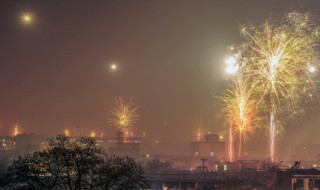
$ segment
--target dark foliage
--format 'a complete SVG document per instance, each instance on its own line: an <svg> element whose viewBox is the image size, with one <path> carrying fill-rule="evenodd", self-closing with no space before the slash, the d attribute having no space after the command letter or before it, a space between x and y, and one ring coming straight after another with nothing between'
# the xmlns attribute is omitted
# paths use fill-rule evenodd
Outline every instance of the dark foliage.
<svg viewBox="0 0 320 190"><path fill-rule="evenodd" d="M169 172L175 170L172 167L172 163L169 161L161 162L157 159L154 159L150 161L145 165L145 171L148 173L154 173Z"/></svg>
<svg viewBox="0 0 320 190"><path fill-rule="evenodd" d="M11 189L58 190L103 190L126 190L130 189L134 190L148 187L148 183L140 166L136 164L132 158L126 157L122 157L108 156L100 146L97 146L95 140L88 138L81 138L74 140L64 136L60 136L48 140L48 148L43 151L36 152L22 156L13 161L9 168L9 172L2 181L2 185Z"/></svg>

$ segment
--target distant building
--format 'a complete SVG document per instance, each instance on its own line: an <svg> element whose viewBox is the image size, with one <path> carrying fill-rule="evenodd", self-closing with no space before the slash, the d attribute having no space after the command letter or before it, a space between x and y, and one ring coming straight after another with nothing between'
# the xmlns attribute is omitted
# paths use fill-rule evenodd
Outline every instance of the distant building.
<svg viewBox="0 0 320 190"><path fill-rule="evenodd" d="M303 160L307 161L316 160L320 160L320 156L319 158L320 152L320 144L298 144L296 145L292 145L291 148L291 158L294 160Z"/></svg>
<svg viewBox="0 0 320 190"><path fill-rule="evenodd" d="M44 149L47 145L46 141L47 143L48 136L43 135L31 134L19 134L11 138L10 136L0 138L0 158L13 158L19 155L26 153L30 153L36 151L38 151Z"/></svg>
<svg viewBox="0 0 320 190"><path fill-rule="evenodd" d="M13 150L25 152L31 152L43 149L46 145L46 143L48 138L49 137L44 135L30 134L18 134L18 135L11 137L9 136L0 138L0 150Z"/></svg>
<svg viewBox="0 0 320 190"><path fill-rule="evenodd" d="M191 142L190 145L190 156L195 157L207 157L212 158L217 161L224 160L225 158L225 153L226 151L225 146L225 142L220 141L219 135L215 134L209 134L205 136L205 141Z"/></svg>
<svg viewBox="0 0 320 190"><path fill-rule="evenodd" d="M20 134L13 137L13 141L15 142L15 149L16 151L25 152L31 152L38 151L43 149L47 146L47 142L48 136L44 135L32 134Z"/></svg>
<svg viewBox="0 0 320 190"><path fill-rule="evenodd" d="M226 148L225 147L225 142L224 142L220 140L220 136L216 134L207 134L205 137L205 141L203 141L191 142L189 146L189 155L191 159L190 162L190 170L197 170L220 171L227 170L227 165L224 163L225 159Z"/></svg>
<svg viewBox="0 0 320 190"><path fill-rule="evenodd" d="M1 151L5 151L14 150L15 148L15 143L12 137L3 137L1 138L0 139L0 149Z"/></svg>
<svg viewBox="0 0 320 190"><path fill-rule="evenodd" d="M124 132L118 131L116 133L116 137L114 138L106 138L100 139L101 144L107 147L108 151L108 153L113 155L120 156L129 156L135 158L136 158L140 157L141 152L141 148L142 138L140 137L125 137L123 133Z"/></svg>
<svg viewBox="0 0 320 190"><path fill-rule="evenodd" d="M277 171L276 174L275 189L280 190L319 190L320 188L320 172L319 170L311 169L294 169L292 170L285 170Z"/></svg>

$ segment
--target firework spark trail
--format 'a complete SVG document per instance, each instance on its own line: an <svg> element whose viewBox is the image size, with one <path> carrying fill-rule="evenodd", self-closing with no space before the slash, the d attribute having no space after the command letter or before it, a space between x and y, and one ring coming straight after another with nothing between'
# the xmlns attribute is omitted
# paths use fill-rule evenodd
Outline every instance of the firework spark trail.
<svg viewBox="0 0 320 190"><path fill-rule="evenodd" d="M234 144L233 139L233 128L231 119L230 118L229 125L229 162L234 162L235 158L234 160L234 153L233 142Z"/></svg>
<svg viewBox="0 0 320 190"><path fill-rule="evenodd" d="M127 135L129 134L130 129L133 125L137 121L139 116L136 112L138 108L133 105L132 99L126 102L122 97L118 97L120 98L116 99L116 105L113 111L110 112L107 122L111 124L118 127L119 129Z"/></svg>
<svg viewBox="0 0 320 190"><path fill-rule="evenodd" d="M200 141L202 140L204 133L204 128L203 123L201 117L201 115L200 114L196 114L194 117L194 132L195 140L199 142Z"/></svg>
<svg viewBox="0 0 320 190"><path fill-rule="evenodd" d="M262 117L259 114L257 107L257 102L254 97L253 90L252 86L248 86L251 84L246 80L244 80L242 75L236 75L238 76L233 78L232 83L223 95L222 99L225 103L225 107L222 112L227 122L228 120L227 126L229 126L229 159L230 161L234 160L233 149L233 133L238 134L239 141L238 152L238 156L240 159L242 148L242 143L248 139L250 135L253 135L256 129L261 126Z"/></svg>
<svg viewBox="0 0 320 190"><path fill-rule="evenodd" d="M202 128L198 127L196 129L196 141L201 141L202 136L203 132L202 133Z"/></svg>
<svg viewBox="0 0 320 190"><path fill-rule="evenodd" d="M315 82L312 78L308 69L313 63L318 62L318 56L316 49L319 36L319 27L315 23L313 17L308 13L299 13L293 12L286 15L286 17L280 23L268 21L261 26L255 27L243 28L241 31L245 39L245 55L248 59L248 63L246 67L246 73L250 73L254 79L259 84L257 90L260 94L260 98L270 105L267 110L270 114L269 126L270 130L270 152L271 160L274 161L275 155L275 139L282 126L277 123L285 121L292 112L297 114L303 111L302 104L311 96L314 91Z"/></svg>
<svg viewBox="0 0 320 190"><path fill-rule="evenodd" d="M270 116L270 149L271 159L272 163L274 160L273 160L275 153L275 130L276 128L274 118L274 113L275 112L271 111Z"/></svg>

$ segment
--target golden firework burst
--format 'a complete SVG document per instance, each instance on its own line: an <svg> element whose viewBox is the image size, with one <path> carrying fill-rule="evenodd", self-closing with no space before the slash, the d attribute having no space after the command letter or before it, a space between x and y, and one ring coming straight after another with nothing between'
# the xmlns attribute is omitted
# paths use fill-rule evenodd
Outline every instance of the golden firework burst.
<svg viewBox="0 0 320 190"><path fill-rule="evenodd" d="M110 112L109 116L107 121L111 124L118 127L122 132L128 132L129 130L133 125L135 123L138 121L139 116L136 112L138 108L139 107L134 106L133 102L132 101L132 97L129 101L125 101L122 97L120 97L116 99L116 104L114 110Z"/></svg>
<svg viewBox="0 0 320 190"><path fill-rule="evenodd" d="M255 92L250 83L249 80L245 80L241 74L239 74L233 78L231 83L228 88L224 93L222 97L222 101L224 102L224 107L222 111L222 114L226 121L226 126L230 128L228 130L235 132L230 135L238 134L239 145L238 149L239 157L241 154L242 142L248 140L249 137L255 133L256 129L263 126L263 119L258 108L258 104L257 99L254 94Z"/></svg>
<svg viewBox="0 0 320 190"><path fill-rule="evenodd" d="M310 69L315 70L314 64L318 64L318 54L316 50L316 46L319 38L319 27L315 22L314 18L308 13L304 13L290 12L280 22L272 21L268 21L262 25L257 27L246 27L241 31L245 39L244 51L247 58L247 66L246 64L245 75L251 75L254 81L258 84L256 90L260 96L259 101L263 100L268 105L266 110L269 114L270 130L270 150L271 160L274 161L275 143L276 136L282 129L283 125L278 124L283 123L292 116L303 111L303 104L312 98L315 90L315 81L311 74Z"/></svg>

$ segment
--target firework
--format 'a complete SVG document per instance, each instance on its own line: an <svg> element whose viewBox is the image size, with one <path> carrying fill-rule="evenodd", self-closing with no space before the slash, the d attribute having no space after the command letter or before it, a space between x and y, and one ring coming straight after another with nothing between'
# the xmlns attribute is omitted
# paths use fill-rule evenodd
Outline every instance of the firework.
<svg viewBox="0 0 320 190"><path fill-rule="evenodd" d="M257 108L258 103L254 95L254 91L248 80L245 80L241 74L239 74L232 79L232 83L222 96L222 100L223 100L225 104L225 108L223 110L223 115L227 121L227 125L229 128L229 151L230 161L234 161L233 148L233 135L238 134L239 145L238 148L238 156L241 157L242 146L242 142L247 140L250 136L254 134L256 128L261 127L261 123L262 119Z"/></svg>
<svg viewBox="0 0 320 190"><path fill-rule="evenodd" d="M194 123L194 136L196 141L198 141L198 142L202 140L204 132L203 129L203 125L200 115L196 114L195 116Z"/></svg>
<svg viewBox="0 0 320 190"><path fill-rule="evenodd" d="M196 141L201 141L203 134L203 129L200 127L196 127L195 130L195 135Z"/></svg>
<svg viewBox="0 0 320 190"><path fill-rule="evenodd" d="M91 131L90 136L91 138L95 138L96 137L96 133L93 131Z"/></svg>
<svg viewBox="0 0 320 190"><path fill-rule="evenodd" d="M224 92L220 98L224 103L224 108L222 112L222 116L226 119L226 126L228 127L229 139L229 161L232 162L234 161L234 135L238 133L238 157L242 156L241 155L242 147L242 143L248 139L251 134L252 136L257 128L262 126L262 118L259 112L258 107L259 102L256 101L255 93L254 89L256 84L248 77L244 71L247 63L247 57L242 56L243 52L243 45L237 48L233 47L230 48L229 56L225 60L226 67L225 72L231 76L231 83L228 87L228 89Z"/></svg>
<svg viewBox="0 0 320 190"><path fill-rule="evenodd" d="M319 28L315 23L313 17L308 13L304 14L293 12L286 15L284 19L280 22L276 22L268 21L261 26L255 27L243 27L241 31L245 39L244 50L247 61L246 69L244 71L245 75L252 76L257 85L256 91L259 93L259 101L263 100L269 105L266 110L269 112L270 121L270 152L271 160L274 161L275 153L275 139L282 126L278 123L284 123L289 114L294 114L301 113L303 107L301 105L311 96L314 91L315 83L310 74L310 71L315 71L313 64L317 62L316 44L319 36Z"/></svg>
<svg viewBox="0 0 320 190"><path fill-rule="evenodd" d="M229 162L234 162L234 153L233 142L234 144L233 137L233 126L231 118L229 116L229 150L228 148L229 154Z"/></svg>
<svg viewBox="0 0 320 190"><path fill-rule="evenodd" d="M134 106L134 105L131 98L127 103L122 97L118 97L120 98L116 99L116 105L114 109L110 114L107 121L111 124L119 128L119 130L127 134L129 133L129 131L133 125L138 119L139 115L136 112L138 108L139 107Z"/></svg>
<svg viewBox="0 0 320 190"><path fill-rule="evenodd" d="M16 136L20 134L21 133L19 129L19 127L17 124L14 128L13 136Z"/></svg>
<svg viewBox="0 0 320 190"><path fill-rule="evenodd" d="M64 135L67 137L71 136L70 135L70 130L69 129L65 129L64 131Z"/></svg>

